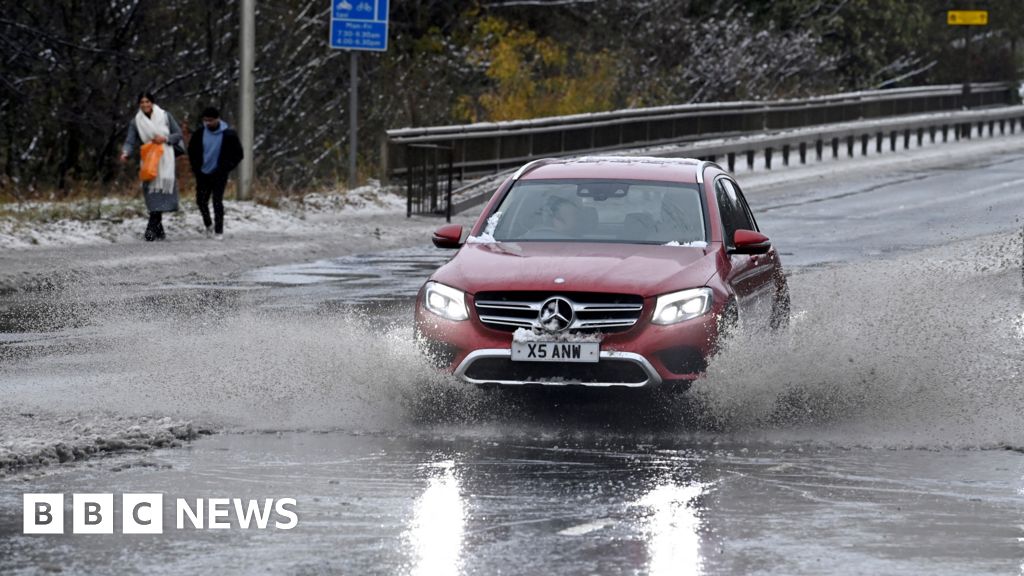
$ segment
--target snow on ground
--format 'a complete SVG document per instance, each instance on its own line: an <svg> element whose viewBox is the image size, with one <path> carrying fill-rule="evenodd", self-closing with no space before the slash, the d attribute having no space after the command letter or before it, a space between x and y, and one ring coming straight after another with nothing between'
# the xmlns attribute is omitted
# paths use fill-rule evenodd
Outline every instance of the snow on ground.
<svg viewBox="0 0 1024 576"><path fill-rule="evenodd" d="M14 411L3 407L0 411L0 477L17 469L83 460L98 455L176 446L183 441L194 439L200 434L207 434L207 430L195 427L192 423L165 417L129 417L113 414L50 414Z"/></svg>
<svg viewBox="0 0 1024 576"><path fill-rule="evenodd" d="M299 199L286 198L282 200L281 207L288 211L299 214L332 213L342 212L346 214L361 215L402 213L406 210L407 202L402 187L394 188L382 187L379 181L371 179L369 184L344 192L310 193Z"/></svg>
<svg viewBox="0 0 1024 576"><path fill-rule="evenodd" d="M106 198L98 201L90 200L60 203L52 202L29 202L4 206L0 204L0 249L17 249L38 246L68 246L94 244L134 242L140 238L146 226L146 213L141 198ZM279 209L248 201L225 200L226 230L232 234L251 232L295 232L326 227L320 220L325 216L361 216L405 213L406 199L372 179L369 184L352 190L313 193L297 198L284 197L279 202ZM194 202L188 194L183 194L179 212L165 215L165 227L170 235L177 237L201 237L203 232L202 221Z"/></svg>

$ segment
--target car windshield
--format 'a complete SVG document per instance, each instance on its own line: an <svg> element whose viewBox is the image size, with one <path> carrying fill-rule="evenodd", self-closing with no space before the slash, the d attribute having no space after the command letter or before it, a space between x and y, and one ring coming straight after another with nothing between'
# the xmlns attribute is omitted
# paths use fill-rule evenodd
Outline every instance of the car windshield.
<svg viewBox="0 0 1024 576"><path fill-rule="evenodd" d="M500 204L488 230L496 241L550 241L662 244L706 242L704 212L699 191L695 185L669 182L618 180L560 180L518 181Z"/></svg>

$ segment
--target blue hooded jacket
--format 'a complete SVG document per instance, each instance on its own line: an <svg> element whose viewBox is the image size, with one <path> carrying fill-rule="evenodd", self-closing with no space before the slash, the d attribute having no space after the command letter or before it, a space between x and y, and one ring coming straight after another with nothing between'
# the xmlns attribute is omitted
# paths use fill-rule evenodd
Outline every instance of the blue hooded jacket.
<svg viewBox="0 0 1024 576"><path fill-rule="evenodd" d="M207 128L203 132L203 162L201 170L205 174L212 174L217 170L223 136L228 127L225 121L221 120L217 129L212 131Z"/></svg>

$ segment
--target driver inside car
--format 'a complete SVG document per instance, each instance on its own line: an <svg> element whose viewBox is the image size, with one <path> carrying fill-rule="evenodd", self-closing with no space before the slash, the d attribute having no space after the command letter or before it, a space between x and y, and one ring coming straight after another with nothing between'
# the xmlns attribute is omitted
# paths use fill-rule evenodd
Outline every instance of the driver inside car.
<svg viewBox="0 0 1024 576"><path fill-rule="evenodd" d="M532 232L551 236L555 238L573 238L579 235L582 221L582 214L581 209L574 201L558 196L552 196L546 201L541 224Z"/></svg>

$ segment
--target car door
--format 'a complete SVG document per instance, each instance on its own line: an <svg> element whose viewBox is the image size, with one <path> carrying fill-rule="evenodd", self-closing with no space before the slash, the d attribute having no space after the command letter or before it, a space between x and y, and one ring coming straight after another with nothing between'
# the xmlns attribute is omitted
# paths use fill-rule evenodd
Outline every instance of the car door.
<svg viewBox="0 0 1024 576"><path fill-rule="evenodd" d="M729 253L730 267L725 279L736 295L739 314L745 326L756 329L763 329L769 326L774 287L773 278L773 261L769 254L755 255ZM723 234L727 250L731 251L734 247L733 240L735 231L741 229L758 231L756 223L738 185L728 177L720 177L715 184L716 197L723 228Z"/></svg>

